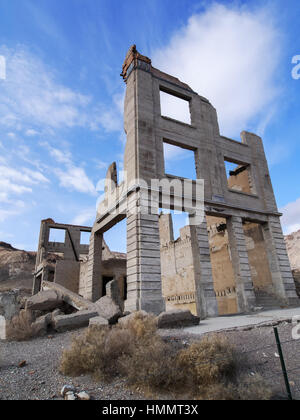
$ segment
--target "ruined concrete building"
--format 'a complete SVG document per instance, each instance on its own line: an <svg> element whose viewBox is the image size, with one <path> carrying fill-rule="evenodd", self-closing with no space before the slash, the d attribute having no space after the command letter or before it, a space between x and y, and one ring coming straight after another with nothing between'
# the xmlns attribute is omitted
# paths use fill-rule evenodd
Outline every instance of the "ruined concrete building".
<svg viewBox="0 0 300 420"><path fill-rule="evenodd" d="M122 75L126 85L126 92L124 112L124 126L127 137L124 158L124 167L127 177L127 184L118 183L116 165L112 164L107 173L107 180L114 188L107 188L105 199L99 206L93 229L56 224L48 221L42 222L42 226L36 270L34 292L39 290L41 278L51 275L51 269L43 262L47 252L64 253L64 259L56 261L55 272L52 280L72 289L87 299L95 301L103 295L106 277L118 278L125 311L144 310L158 314L166 308L186 308L204 318L208 316L246 312L258 307L299 305L283 236L280 221L262 141L257 135L247 132L241 132L241 142L220 135L216 110L208 100L195 92L185 83L152 67L151 60L137 52L133 45L128 52L122 70ZM165 168L164 143L193 152L197 179L204 179L204 203L198 203L194 190L192 196L182 204L182 200L171 190L171 198L165 197L163 190L153 190L151 179L166 180L183 179L176 174L167 174ZM103 240L103 234L124 218L127 224L127 257L118 255L108 256L110 252ZM189 124L161 115L161 96L162 92L178 99L187 105L190 115ZM174 238L171 214L165 214L164 209L184 210L189 216L190 224L182 229L178 240ZM66 231L66 240L63 246L48 242L48 230L52 227L63 227ZM89 246L80 246L80 230L91 230ZM195 224L195 208L202 205L205 214L202 223ZM80 255L87 255L86 261L80 262Z"/></svg>
<svg viewBox="0 0 300 420"><path fill-rule="evenodd" d="M90 233L92 229L89 227L55 223L52 219L45 219L41 223L39 242L34 275L33 294L39 292L43 281L53 282L61 285L73 292L83 296L87 296L86 285L86 280L88 265L88 261L89 245L82 243L82 233L86 232ZM102 274L97 287L101 287L101 295L104 295L106 291L106 284L115 278L118 282L121 300L126 299L126 254L111 251L103 240L102 259ZM61 231L63 234L61 242L55 242L51 241L51 231Z"/></svg>

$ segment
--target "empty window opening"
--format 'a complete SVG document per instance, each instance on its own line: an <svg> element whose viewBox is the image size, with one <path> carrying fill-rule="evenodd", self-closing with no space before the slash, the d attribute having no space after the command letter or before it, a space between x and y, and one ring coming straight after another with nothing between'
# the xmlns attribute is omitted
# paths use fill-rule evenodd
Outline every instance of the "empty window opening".
<svg viewBox="0 0 300 420"><path fill-rule="evenodd" d="M195 151L191 150L178 146L169 143L164 141L163 145L164 147L164 151L165 173L182 178L194 179L193 180L197 179L196 170L195 155Z"/></svg>
<svg viewBox="0 0 300 420"><path fill-rule="evenodd" d="M269 262L266 246L261 225L253 222L244 221L243 226L249 263L251 271L251 275L256 299L256 305L259 306L266 307L279 306L279 303L275 301L273 285Z"/></svg>
<svg viewBox="0 0 300 420"><path fill-rule="evenodd" d="M251 166L247 163L241 163L230 161L224 159L228 186L229 189L245 193L252 194L256 193L251 173Z"/></svg>
<svg viewBox="0 0 300 420"><path fill-rule="evenodd" d="M49 242L64 243L65 243L65 239L66 233L65 229L62 229L50 228L49 237Z"/></svg>
<svg viewBox="0 0 300 420"><path fill-rule="evenodd" d="M104 238L104 239L110 250L111 251L115 251L123 253L126 253L126 218L115 225L103 234Z"/></svg>
<svg viewBox="0 0 300 420"><path fill-rule="evenodd" d="M207 224L212 271L214 288L216 295L218 305L219 315L234 314L238 312L235 276L234 274L230 247L227 229L226 219L224 218L212 216L207 216Z"/></svg>
<svg viewBox="0 0 300 420"><path fill-rule="evenodd" d="M81 231L80 234L80 244L83 245L89 245L90 241L90 237L91 233L89 232Z"/></svg>
<svg viewBox="0 0 300 420"><path fill-rule="evenodd" d="M168 93L160 91L161 115L167 117L183 122L187 124L191 124L190 108L188 100L182 99L178 97Z"/></svg>

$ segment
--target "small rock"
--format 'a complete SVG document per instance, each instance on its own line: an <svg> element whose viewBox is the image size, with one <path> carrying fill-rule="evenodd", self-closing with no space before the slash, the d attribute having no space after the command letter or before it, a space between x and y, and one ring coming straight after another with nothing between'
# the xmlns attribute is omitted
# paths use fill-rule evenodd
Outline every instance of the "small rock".
<svg viewBox="0 0 300 420"><path fill-rule="evenodd" d="M76 396L72 391L71 393L70 391L66 393L64 397L65 400L74 400L72 401L76 400Z"/></svg>
<svg viewBox="0 0 300 420"><path fill-rule="evenodd" d="M76 395L79 400L90 400L90 396L84 391L81 392L77 394Z"/></svg>
<svg viewBox="0 0 300 420"><path fill-rule="evenodd" d="M75 386L69 385L64 385L61 390L60 394L64 397L68 392L74 393L77 390L73 387Z"/></svg>
<svg viewBox="0 0 300 420"><path fill-rule="evenodd" d="M19 369L20 368L21 368L25 366L26 366L27 362L24 360L22 361L18 364Z"/></svg>
<svg viewBox="0 0 300 420"><path fill-rule="evenodd" d="M276 358L280 358L279 354L277 353L274 354Z"/></svg>
<svg viewBox="0 0 300 420"><path fill-rule="evenodd" d="M289 381L290 386L294 387L295 386L295 382L293 381Z"/></svg>

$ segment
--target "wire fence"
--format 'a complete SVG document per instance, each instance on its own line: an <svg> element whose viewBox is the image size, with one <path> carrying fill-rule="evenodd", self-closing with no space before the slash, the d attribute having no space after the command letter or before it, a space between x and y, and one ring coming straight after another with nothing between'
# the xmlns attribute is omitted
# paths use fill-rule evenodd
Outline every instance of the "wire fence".
<svg viewBox="0 0 300 420"><path fill-rule="evenodd" d="M256 342L252 342L253 348L246 349L239 354L242 360L244 355L248 362L247 371L247 375L254 375L259 374L272 391L273 399L300 400L300 333L297 338L293 337L291 332L293 327L289 325L288 327L273 327L266 341L270 343L262 346L256 346ZM212 362L220 362L228 360L225 356L211 360L207 360L199 365L204 367ZM300 332L300 323L299 325L299 334Z"/></svg>

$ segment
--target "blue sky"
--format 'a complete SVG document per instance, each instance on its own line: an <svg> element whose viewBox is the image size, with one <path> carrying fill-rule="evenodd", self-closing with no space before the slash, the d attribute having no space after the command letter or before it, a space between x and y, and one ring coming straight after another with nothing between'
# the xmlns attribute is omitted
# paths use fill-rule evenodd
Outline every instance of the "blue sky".
<svg viewBox="0 0 300 420"><path fill-rule="evenodd" d="M221 134L237 139L243 129L259 133L263 138L278 206L284 213L282 220L286 233L300 228L300 190L299 186L300 80L292 79L292 57L300 54L300 3L296 0L248 1L134 0L0 0L0 55L6 60L6 79L0 79L0 239L23 249L36 250L41 219L51 217L58 222L93 225L96 201L101 192L96 191L97 182L104 177L109 164L116 160L121 170L125 138L122 117L124 86L120 73L124 57L130 45L135 43L140 52L152 58L153 65L182 79L201 95L208 97L217 109ZM116 251L124 248L125 226L112 230L109 243ZM184 155L175 155L170 151L174 166L189 167ZM168 164L172 171L171 159Z"/></svg>

